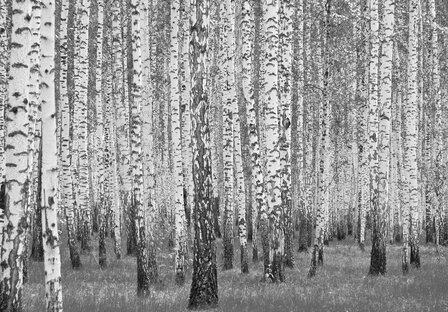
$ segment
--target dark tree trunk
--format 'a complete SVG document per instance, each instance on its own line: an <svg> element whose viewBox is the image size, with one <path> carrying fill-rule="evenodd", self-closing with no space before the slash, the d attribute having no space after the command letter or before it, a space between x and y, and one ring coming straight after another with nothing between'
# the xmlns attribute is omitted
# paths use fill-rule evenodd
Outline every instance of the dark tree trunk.
<svg viewBox="0 0 448 312"><path fill-rule="evenodd" d="M223 241L222 239L223 245L223 270L229 270L233 268L233 258L234 254L233 247L233 225L231 221L226 215L226 212L224 212L224 224L223 228L224 230Z"/></svg>
<svg viewBox="0 0 448 312"><path fill-rule="evenodd" d="M107 265L107 257L105 240L106 232L107 232L106 225L106 220L104 210L105 212L104 203L101 201L99 204L100 207L96 209L99 211L99 217L98 215L99 221L99 262L100 268L105 268Z"/></svg>
<svg viewBox="0 0 448 312"><path fill-rule="evenodd" d="M220 210L219 208L220 204L220 197L218 196L213 198L213 208L214 214L213 212L214 222L214 227L215 235L217 238L221 238L222 236L220 228L219 220Z"/></svg>
<svg viewBox="0 0 448 312"><path fill-rule="evenodd" d="M410 240L410 263L413 267L418 269L421 266L420 259L419 249L418 242L414 241L416 240L412 238Z"/></svg>
<svg viewBox="0 0 448 312"><path fill-rule="evenodd" d="M308 231L309 226L309 222L307 222L307 220L306 211L305 211L299 207L299 213L298 211L299 217L299 246L298 251L301 252L307 252L308 248L308 238L312 235L309 235Z"/></svg>
<svg viewBox="0 0 448 312"><path fill-rule="evenodd" d="M35 207L34 216L34 223L32 229L32 235L31 258L35 261L43 262L44 258L43 248L42 231L42 211L41 200L42 178L42 150L40 146L38 165L38 171L36 195ZM32 192L34 190L29 190Z"/></svg>
<svg viewBox="0 0 448 312"><path fill-rule="evenodd" d="M193 271L188 309L210 308L218 305L218 287L215 242L215 238L213 226L213 215L211 198L212 190L211 161L209 120L210 106L207 96L207 64L206 59L208 38L209 0L191 0L192 15L191 20L190 65L192 87L191 92L193 162L194 192L194 208L193 212L194 226Z"/></svg>
<svg viewBox="0 0 448 312"><path fill-rule="evenodd" d="M314 245L312 254L311 263L310 269L308 273L308 277L311 278L315 276L316 275L318 260L319 247L316 243L316 245Z"/></svg>
<svg viewBox="0 0 448 312"><path fill-rule="evenodd" d="M402 242L402 229L398 223L394 224L394 230L393 235L395 243L399 244L400 243Z"/></svg>
<svg viewBox="0 0 448 312"><path fill-rule="evenodd" d="M372 275L382 275L386 274L386 263L387 265L386 256L386 247L385 230L385 222L381 218L379 211L374 211L372 214L372 227L373 225L372 241L371 260L369 274ZM376 209L381 209L378 204Z"/></svg>
<svg viewBox="0 0 448 312"><path fill-rule="evenodd" d="M314 232L313 217L311 212L307 212L306 215L307 215L306 219L307 229L307 245L309 249L312 245L312 233Z"/></svg>
<svg viewBox="0 0 448 312"><path fill-rule="evenodd" d="M157 249L154 243L155 242L150 242L149 246L148 247L148 276L150 284L153 285L160 283L159 279L157 262L156 261L156 251Z"/></svg>
<svg viewBox="0 0 448 312"><path fill-rule="evenodd" d="M248 248L244 248L241 246L240 250L241 260L241 272L244 273L249 273L248 258ZM247 245L245 246L247 247Z"/></svg>
<svg viewBox="0 0 448 312"><path fill-rule="evenodd" d="M128 218L127 241L127 255L134 256L138 255L137 254L137 245L136 228L134 220L135 220L136 214L134 205L125 203L124 207L128 207Z"/></svg>

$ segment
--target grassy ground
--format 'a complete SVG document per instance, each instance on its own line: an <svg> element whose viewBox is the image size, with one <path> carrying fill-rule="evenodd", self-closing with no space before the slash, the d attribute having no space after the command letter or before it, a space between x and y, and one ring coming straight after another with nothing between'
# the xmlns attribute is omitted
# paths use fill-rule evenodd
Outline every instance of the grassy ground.
<svg viewBox="0 0 448 312"><path fill-rule="evenodd" d="M301 253L295 255L296 269L287 269L286 275L287 281L282 284L267 284L260 282L263 263L254 264L250 262L250 274L242 275L239 270L239 252L235 256L235 269L228 271L218 271L219 291L219 306L215 311L343 311L420 311L448 311L448 265L444 255L448 250L442 248L442 257L437 257L434 246L421 246L422 266L420 270L412 270L406 278L401 275L400 251L398 246L388 246L388 275L381 277L373 277L367 276L370 258L370 245L362 253L349 237L347 241L330 243L325 249L324 266L319 268L316 278L308 279L307 275L310 259L309 254ZM175 286L171 259L168 253L162 253L159 258L160 271L162 284L154 287L149 298L143 299L136 298L136 260L132 257L126 257L120 261L111 260L106 270L100 270L92 255L83 255L83 268L74 272L70 267L67 248L62 246L63 263L62 270L64 310L68 312L77 311L89 312L104 311L186 311L192 272L188 270L187 283L182 287ZM43 264L31 262L30 267L30 280L23 291L25 311L44 311ZM218 246L218 260L219 266L222 258L222 247ZM113 254L108 254L109 259L113 259ZM108 250L113 250L111 244Z"/></svg>

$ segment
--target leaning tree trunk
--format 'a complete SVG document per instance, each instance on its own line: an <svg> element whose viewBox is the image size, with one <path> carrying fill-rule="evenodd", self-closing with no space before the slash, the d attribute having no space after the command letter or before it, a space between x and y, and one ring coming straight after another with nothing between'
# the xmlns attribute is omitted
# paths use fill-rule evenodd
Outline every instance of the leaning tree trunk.
<svg viewBox="0 0 448 312"><path fill-rule="evenodd" d="M209 102L207 96L208 81L206 73L208 72L206 58L208 48L209 14L209 0L191 0L190 39L190 67L192 87L191 92L193 163L194 189L194 230L193 273L188 308L193 309L211 307L218 305L218 289L215 242L213 227L213 220L211 196L212 191L211 178L211 152L209 148L210 141L209 120Z"/></svg>
<svg viewBox="0 0 448 312"><path fill-rule="evenodd" d="M0 310L9 312L22 310L23 257L25 238L28 227L25 213L27 181L28 140L27 136L28 115L27 111L28 105L27 83L29 79L29 71L30 61L28 55L30 49L31 33L25 30L30 28L30 20L27 16L31 15L31 1L14 1L12 5L12 31L11 35L8 95L8 106L5 113L6 126L5 145L5 181L6 185L5 204L5 223L8 227L3 226L2 230L4 234L1 253L1 266L2 278L0 286Z"/></svg>
<svg viewBox="0 0 448 312"><path fill-rule="evenodd" d="M42 71L42 81L41 85L42 91L41 97L42 103L42 193L41 197L42 209L42 229L44 245L44 254L46 311L50 312L62 311L61 263L59 245L58 220L56 195L58 174L57 167L56 111L54 74L55 62L54 52L55 50L55 5L53 0L44 0L42 8L42 28L41 41L42 57L41 61Z"/></svg>

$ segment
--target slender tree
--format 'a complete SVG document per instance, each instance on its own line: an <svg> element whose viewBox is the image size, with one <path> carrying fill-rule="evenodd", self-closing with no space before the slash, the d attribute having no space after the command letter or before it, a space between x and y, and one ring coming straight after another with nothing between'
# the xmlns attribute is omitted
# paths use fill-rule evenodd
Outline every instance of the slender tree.
<svg viewBox="0 0 448 312"><path fill-rule="evenodd" d="M234 21L234 0L228 0L221 3L222 29L222 40L221 59L223 68L221 72L221 83L224 106L223 111L223 122L224 126L223 133L224 182L224 208L223 231L223 246L224 250L223 257L223 270L233 269L233 260L234 252L233 248L234 236L233 225L234 221L235 189L234 185L235 173L235 158L234 147L235 143L234 130L236 122L235 117L236 95L234 69L234 33L232 25Z"/></svg>
<svg viewBox="0 0 448 312"><path fill-rule="evenodd" d="M266 70L264 80L264 91L263 104L266 110L266 147L267 151L266 184L267 203L269 220L269 258L267 262L265 260L265 270L264 275L267 280L283 282L285 278L284 273L283 259L284 253L284 217L281 198L281 179L280 175L281 171L279 145L279 116L278 112L280 104L279 101L278 66L279 44L278 38L279 24L278 12L279 8L279 1L274 1L270 2L266 0L264 10L263 19L265 38L265 49L264 66Z"/></svg>
<svg viewBox="0 0 448 312"><path fill-rule="evenodd" d="M88 57L88 31L90 19L90 0L77 0L77 11L80 15L78 27L79 27L79 42L75 47L75 51L79 43L79 49L77 54L78 62L77 66L78 74L76 81L77 97L76 96L75 112L78 116L77 132L78 138L78 157L79 165L78 176L79 198L77 202L79 208L81 227L81 246L82 250L89 251L91 247L91 211L89 205L89 173L88 150L87 108L88 72L89 66Z"/></svg>
<svg viewBox="0 0 448 312"><path fill-rule="evenodd" d="M102 95L103 69L103 48L104 22L107 21L104 12L104 0L97 0L97 19L96 48L96 69L95 90L96 94L95 99L96 116L95 153L97 157L97 166L96 170L98 177L98 200L97 204L98 208L99 244L99 263L101 267L105 267L107 264L107 256L105 240L106 232L106 216L105 191L106 191L105 184L104 157L104 147L103 132L104 128L103 121L103 99Z"/></svg>
<svg viewBox="0 0 448 312"><path fill-rule="evenodd" d="M368 6L366 0L360 0L357 10L359 9L357 16L357 26L356 24L358 42L357 47L357 85L356 96L358 108L357 113L358 130L357 134L358 138L358 182L359 188L357 206L358 215L357 222L357 238L360 249L364 250L366 227L366 215L369 205L369 193L370 195L369 182L368 151L368 108L367 104L368 92L368 80L369 71L367 65L367 55L369 46L367 20L368 22Z"/></svg>
<svg viewBox="0 0 448 312"><path fill-rule="evenodd" d="M42 104L42 193L41 197L42 205L42 229L44 245L44 257L46 301L46 311L50 312L62 311L61 263L59 245L58 220L56 195L58 174L57 165L56 114L54 71L55 65L55 3L51 0L44 0L42 3L42 29L41 40L42 58L41 62L42 70L41 96Z"/></svg>
<svg viewBox="0 0 448 312"><path fill-rule="evenodd" d="M180 6L178 0L173 0L171 4L171 41L170 64L170 84L171 125L173 148L174 175L175 185L175 218L175 242L174 246L175 256L175 265L176 283L181 286L185 281L185 263L186 243L184 198L183 177L182 154L181 135L180 112L179 89L179 81L178 77L179 71L179 63L178 59L179 51L179 30Z"/></svg>
<svg viewBox="0 0 448 312"><path fill-rule="evenodd" d="M308 275L310 278L316 275L317 265L323 265L323 252L324 238L327 224L329 192L328 187L329 168L328 164L330 156L329 145L330 114L331 114L330 108L328 86L329 73L328 64L328 37L331 8L331 0L325 0L325 11L324 34L323 47L325 48L323 65L324 69L319 71L319 74L322 75L323 95L319 110L320 127L319 158L319 175L317 195L318 199L318 204L316 212L316 223L315 236L310 269Z"/></svg>
<svg viewBox="0 0 448 312"><path fill-rule="evenodd" d="M0 189L1 199L3 199L5 190L5 144L4 146L5 138L5 112L8 96L7 85L8 87L7 72L8 60L9 56L7 42L8 42L7 29L7 9L6 0L2 0L0 3ZM0 242L3 242L3 227L5 215L4 214L4 207L3 203L0 207Z"/></svg>
<svg viewBox="0 0 448 312"><path fill-rule="evenodd" d="M390 176L389 172L390 166L390 141L391 119L392 91L392 67L394 22L395 18L394 14L395 8L395 3L391 0L386 0L383 7L384 11L382 26L384 30L383 40L381 44L382 53L381 58L381 66L380 70L381 76L380 83L381 81L379 104L378 155L378 202L376 206L372 206L377 209L372 211L373 227L372 247L371 256L370 275L386 274L386 246L387 216L389 205L389 190Z"/></svg>
<svg viewBox="0 0 448 312"><path fill-rule="evenodd" d="M292 214L291 191L291 113L292 91L292 70L293 48L292 36L293 32L293 19L294 7L292 1L287 0L280 3L279 20L279 87L281 112L280 121L281 126L280 133L280 143L279 147L280 151L281 173L281 196L282 204L285 215L285 265L292 268L294 264L293 255L293 233Z"/></svg>
<svg viewBox="0 0 448 312"><path fill-rule="evenodd" d="M142 189L143 185L142 162L141 135L141 108L142 68L141 51L140 28L140 14L141 4L139 0L132 0L131 6L132 14L132 49L133 67L132 88L131 137L131 144L133 187L133 204L135 211L135 227L137 239L137 293L141 296L145 296L149 294L148 259L147 244L144 208L142 202Z"/></svg>
<svg viewBox="0 0 448 312"><path fill-rule="evenodd" d="M255 110L254 104L253 85L252 75L254 70L251 56L254 39L254 11L250 0L246 0L242 2L242 17L241 21L242 43L242 71L243 99L248 113L247 120L249 133L250 149L252 172L251 178L252 208L252 231L253 259L256 261L258 257L258 241L257 234L258 212L266 210L263 192L263 177L260 166L259 144ZM243 250L242 255L243 258Z"/></svg>
<svg viewBox="0 0 448 312"><path fill-rule="evenodd" d="M418 66L418 33L419 17L418 13L419 7L419 0L411 0L409 3L409 17L408 68L408 91L407 100L405 106L405 163L406 180L408 184L407 189L409 193L409 210L411 223L410 226L410 237L409 241L410 251L410 263L418 268L420 267L419 244L419 199L418 174L417 160L418 128L418 80L417 76Z"/></svg>

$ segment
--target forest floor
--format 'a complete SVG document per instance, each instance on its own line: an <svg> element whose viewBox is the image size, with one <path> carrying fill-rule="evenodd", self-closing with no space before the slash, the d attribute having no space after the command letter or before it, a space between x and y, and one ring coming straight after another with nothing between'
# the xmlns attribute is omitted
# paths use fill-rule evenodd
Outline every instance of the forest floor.
<svg viewBox="0 0 448 312"><path fill-rule="evenodd" d="M362 253L351 237L342 242L334 241L324 248L324 266L318 268L317 276L312 279L306 278L311 256L307 253L295 253L295 269L286 269L286 282L281 284L268 284L261 282L262 272L262 260L256 264L250 263L250 274L241 274L239 267L239 246L235 240L234 270L221 271L222 249L219 240L217 254L218 266L219 307L211 311L283 311L342 311L346 312L377 311L381 312L416 311L448 311L448 248L442 248L441 256L437 256L434 245L421 246L421 257L422 267L418 270L412 269L406 277L402 276L401 267L400 245L387 246L387 275L376 277L367 276L370 260L370 246L366 246L366 250ZM136 257L125 256L121 261L114 260L112 241L108 241L108 267L102 271L97 264L97 248L91 255L82 255L83 267L78 271L71 270L66 243L62 247L62 274L64 309L66 312L129 311L154 311L168 312L187 311L191 279L191 267L187 273L186 285L179 287L174 284L173 262L169 249L159 254L159 273L162 281L160 285L154 286L149 297L142 300L136 296ZM23 291L24 311L44 311L44 280L43 263L30 262L30 278Z"/></svg>

